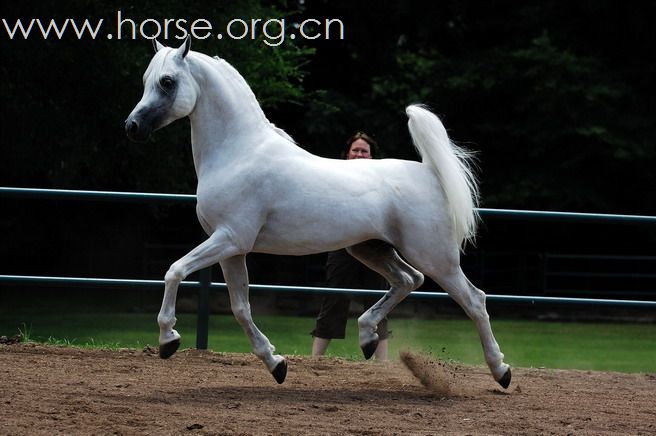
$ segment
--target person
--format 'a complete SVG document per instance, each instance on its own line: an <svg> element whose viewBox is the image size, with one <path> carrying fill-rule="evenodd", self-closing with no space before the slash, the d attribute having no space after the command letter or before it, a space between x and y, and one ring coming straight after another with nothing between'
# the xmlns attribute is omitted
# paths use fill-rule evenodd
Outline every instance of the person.
<svg viewBox="0 0 656 436"><path fill-rule="evenodd" d="M379 274L371 270L349 254L345 248L328 253L326 265L326 286L337 288L388 289L388 284ZM324 297L317 318L315 328L311 333L313 337L312 350L312 356L324 355L332 339L344 339L346 326L349 313L350 297L341 293ZM347 140L345 149L340 156L344 159L373 159L378 153L377 142L365 133L357 132ZM379 343L374 356L376 360L388 360L388 339L387 318L378 324Z"/></svg>

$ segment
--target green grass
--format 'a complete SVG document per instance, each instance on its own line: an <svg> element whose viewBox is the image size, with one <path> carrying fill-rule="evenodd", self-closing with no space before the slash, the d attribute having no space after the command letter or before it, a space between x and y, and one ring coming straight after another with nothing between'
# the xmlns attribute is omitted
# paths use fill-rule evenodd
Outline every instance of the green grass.
<svg viewBox="0 0 656 436"><path fill-rule="evenodd" d="M519 367L535 367L632 372L656 372L656 324L584 323L569 323L509 320L493 320L493 329L509 364ZM59 315L44 314L29 316L0 315L0 335L12 336L21 331L29 340L60 345L102 348L141 348L147 345L157 346L158 328L153 314L131 314L95 313L91 314L66 313ZM483 357L477 333L472 322L466 319L428 320L391 318L390 323L392 334L390 341L390 355L395 359L401 349L422 350L443 359L449 359L468 364L483 364ZM282 354L309 354L311 346L311 332L315 319L277 316L256 316L257 325L270 339ZM209 348L215 351L234 352L251 352L250 344L231 315L213 315L210 320ZM357 340L357 326L355 320L349 320L346 340L334 340L329 349L329 355L357 359L361 358ZM196 316L191 314L179 314L176 327L183 337L183 347L195 347Z"/></svg>

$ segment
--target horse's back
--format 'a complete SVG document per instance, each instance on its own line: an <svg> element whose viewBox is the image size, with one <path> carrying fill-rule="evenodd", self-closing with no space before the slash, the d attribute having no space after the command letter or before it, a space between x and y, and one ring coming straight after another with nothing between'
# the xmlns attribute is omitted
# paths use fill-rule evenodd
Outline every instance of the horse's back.
<svg viewBox="0 0 656 436"><path fill-rule="evenodd" d="M347 246L369 239L379 239L394 243L400 239L407 228L428 223L443 213L443 199L437 179L428 166L418 162L391 159L377 160L338 160L321 158L307 154L274 157L277 162L276 171L267 171L269 178L268 182L277 193L269 202L266 219L255 244L254 251L288 254L305 254L330 250Z"/></svg>

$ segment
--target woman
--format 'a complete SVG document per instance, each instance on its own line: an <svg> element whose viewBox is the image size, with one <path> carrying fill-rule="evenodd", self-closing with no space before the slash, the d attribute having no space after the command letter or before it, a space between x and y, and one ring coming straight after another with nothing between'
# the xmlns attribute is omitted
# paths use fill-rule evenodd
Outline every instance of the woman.
<svg viewBox="0 0 656 436"><path fill-rule="evenodd" d="M344 248L328 254L326 269L327 278L326 286L336 288L380 289L387 289L388 285L382 277L365 266L349 254ZM315 329L311 333L313 337L312 356L323 355L332 339L344 339L350 304L350 297L343 294L329 295L323 299L320 311L316 321ZM376 141L363 132L357 132L347 141L345 149L342 154L342 158L349 160L354 159L372 159L378 152ZM378 324L379 343L374 355L377 360L388 360L388 341L387 318Z"/></svg>

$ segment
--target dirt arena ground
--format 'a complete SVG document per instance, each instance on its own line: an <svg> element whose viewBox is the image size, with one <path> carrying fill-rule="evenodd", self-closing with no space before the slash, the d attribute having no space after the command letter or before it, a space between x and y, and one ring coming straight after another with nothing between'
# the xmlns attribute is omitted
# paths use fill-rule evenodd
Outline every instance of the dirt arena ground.
<svg viewBox="0 0 656 436"><path fill-rule="evenodd" d="M169 360L160 360L153 349L116 351L86 350L29 344L0 345L0 433L4 435L149 435L326 434L367 435L568 434L581 435L656 434L656 375L513 368L513 382L508 390L500 389L483 367L454 366L412 353L409 359L419 379L399 361L386 363L348 361L330 358L289 357L289 372L285 383L279 386L253 355L221 354L191 350L180 351Z"/></svg>

